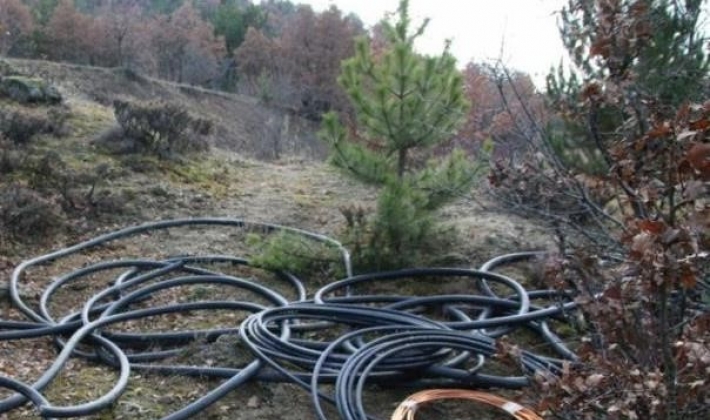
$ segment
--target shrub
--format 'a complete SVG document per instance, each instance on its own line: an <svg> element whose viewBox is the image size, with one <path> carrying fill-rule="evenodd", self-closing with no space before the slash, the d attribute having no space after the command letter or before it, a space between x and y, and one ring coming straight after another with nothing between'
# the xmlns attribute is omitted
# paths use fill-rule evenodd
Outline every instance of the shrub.
<svg viewBox="0 0 710 420"><path fill-rule="evenodd" d="M7 138L11 140L17 145L26 144L37 134L51 131L51 125L47 116L30 109L16 108L8 108L0 110L0 132Z"/></svg>
<svg viewBox="0 0 710 420"><path fill-rule="evenodd" d="M6 138L0 133L0 175L6 175L15 172L23 166L24 162L24 154L16 147L14 143Z"/></svg>
<svg viewBox="0 0 710 420"><path fill-rule="evenodd" d="M52 236L64 225L64 221L60 213L56 211L56 205L50 200L43 197L38 193L27 188L15 185L0 188L0 236L21 242L37 242Z"/></svg>
<svg viewBox="0 0 710 420"><path fill-rule="evenodd" d="M14 76L8 76L0 79L0 95L3 95L22 104L33 103L58 104L62 102L62 95L55 87L46 81L40 78L32 78L16 75Z"/></svg>
<svg viewBox="0 0 710 420"><path fill-rule="evenodd" d="M293 233L283 232L265 237L257 234L250 234L247 239L248 244L255 248L255 255L250 262L255 266L267 269L287 271L302 277L316 280L326 278L340 278L345 275L342 258L338 249L327 244L315 241Z"/></svg>
<svg viewBox="0 0 710 420"><path fill-rule="evenodd" d="M79 214L97 218L107 213L118 214L122 213L123 207L120 200L110 191L101 187L102 183L110 179L113 175L111 168L105 164L101 164L88 172L78 172L69 168L58 154L50 152L30 163L31 172L29 182L30 186L39 192L49 196L54 196L66 214Z"/></svg>
<svg viewBox="0 0 710 420"><path fill-rule="evenodd" d="M187 152L205 150L208 146L205 136L209 135L212 130L212 123L208 120L192 116L182 105L161 101L143 102L116 100L114 104L114 113L125 135L134 141L135 152L145 152L164 157Z"/></svg>
<svg viewBox="0 0 710 420"><path fill-rule="evenodd" d="M547 417L565 420L650 418L668 420L704 418L710 398L707 376L710 369L710 308L708 300L710 265L710 103L702 92L710 62L704 42L697 38L702 2L594 2L572 0L562 12L562 36L577 68L568 76L562 71L548 78L549 101L564 123L541 136L536 149L523 164L499 162L490 179L509 197L520 196L519 208L544 217L558 232L560 252L547 266L546 274L553 286L568 293L575 289L587 330L579 342L577 363L562 369L561 378L542 378L529 394ZM629 204L627 215L615 216L602 200L610 194ZM562 208L550 206L555 197L566 197L565 207L585 210L586 223L581 223ZM574 146L572 154L560 155L560 148L553 144L558 135ZM610 192L593 191L596 184Z"/></svg>
<svg viewBox="0 0 710 420"><path fill-rule="evenodd" d="M43 107L32 107L10 106L4 107L0 109L0 134L10 140L17 145L21 145L29 143L35 135L43 133L51 133L57 136L61 136L65 134L66 128L66 122L69 116L69 111L67 107L60 105L61 106Z"/></svg>

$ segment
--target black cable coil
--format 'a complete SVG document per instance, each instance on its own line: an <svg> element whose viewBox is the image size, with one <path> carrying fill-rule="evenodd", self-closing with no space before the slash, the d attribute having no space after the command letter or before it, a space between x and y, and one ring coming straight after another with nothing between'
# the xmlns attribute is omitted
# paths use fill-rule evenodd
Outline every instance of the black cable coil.
<svg viewBox="0 0 710 420"><path fill-rule="evenodd" d="M19 340L46 336L52 337L60 350L53 363L32 385L0 374L0 387L16 393L0 402L0 415L29 403L45 418L77 417L96 413L116 402L127 387L131 370L228 379L224 383L163 419L189 419L249 380L286 381L298 384L311 393L317 418L327 419L321 401L334 403L342 419L369 419L363 404L364 383L405 384L409 386L435 386L520 388L526 386L532 374L558 375L564 361L576 361L576 356L551 329L549 319L564 320L577 306L567 295L548 290L528 291L518 282L493 270L509 263L539 257L538 251L505 255L487 262L479 270L454 268L420 268L353 276L349 253L339 242L318 234L277 225L224 218L201 218L164 221L123 229L21 263L12 274L9 293L13 304L29 321L0 320L0 340ZM288 231L339 249L347 278L330 283L309 295L301 279L284 272L273 273L297 296L293 300L254 279L239 278L200 265L226 264L248 267L247 259L224 255L181 256L160 260L141 258L97 262L57 277L45 288L35 307L24 300L19 288L28 269L83 253L114 241L153 231L186 226L260 229L265 232ZM80 357L111 366L120 373L110 392L88 403L67 406L55 405L42 392L57 376L71 357ZM229 328L163 332L108 332L107 327L157 316L198 310L227 310L251 313L242 323ZM175 364L169 360L199 338L210 342L224 335L237 335L253 359L240 368ZM520 375L504 376L485 372L486 362L497 354L496 339L520 327L531 330L549 344L556 357L520 351ZM159 291L197 284L213 284L250 292L260 301L209 300L136 308L136 303L146 301ZM379 294L356 295L354 289L405 279L427 281L433 277L443 282L450 278L470 281L469 293L426 296ZM116 270L123 271L107 287L90 297L80 310L58 319L49 308L58 291L80 278ZM334 384L331 395L321 389L324 383ZM535 305L542 301L556 304Z"/></svg>

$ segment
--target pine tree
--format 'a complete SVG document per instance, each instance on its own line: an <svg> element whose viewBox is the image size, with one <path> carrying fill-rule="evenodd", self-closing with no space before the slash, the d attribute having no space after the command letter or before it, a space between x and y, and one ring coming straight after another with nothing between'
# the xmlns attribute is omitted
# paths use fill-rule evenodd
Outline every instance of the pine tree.
<svg viewBox="0 0 710 420"><path fill-rule="evenodd" d="M434 230L433 212L467 190L472 185L474 168L461 153L454 152L442 162L431 162L423 169L412 156L453 137L466 112L467 102L464 96L462 78L446 45L440 56L421 56L414 51L414 41L424 33L428 20L412 31L407 0L401 0L396 22L384 21L382 27L387 39L388 48L384 52L372 53L368 40L360 39L357 43L355 56L344 61L339 81L352 101L357 121L356 134L345 129L335 112L324 116L322 135L332 146L332 162L360 180L382 187L374 220L363 226L356 227L349 218L350 229L366 229L368 240L362 252L374 258L365 263L370 268L407 265L426 245Z"/></svg>

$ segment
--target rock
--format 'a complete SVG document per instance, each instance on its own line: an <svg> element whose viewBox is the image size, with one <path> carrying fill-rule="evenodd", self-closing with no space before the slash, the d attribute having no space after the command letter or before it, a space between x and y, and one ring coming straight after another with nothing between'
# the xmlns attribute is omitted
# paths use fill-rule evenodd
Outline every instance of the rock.
<svg viewBox="0 0 710 420"><path fill-rule="evenodd" d="M62 96L56 88L43 79L39 78L33 78L22 76L11 76L2 78L0 82L0 94L4 95L16 101L24 104L29 103L36 103L57 104L62 102Z"/></svg>
<svg viewBox="0 0 710 420"><path fill-rule="evenodd" d="M176 398L172 395L160 395L158 398L158 402L161 404L168 405L174 403L175 399Z"/></svg>
<svg viewBox="0 0 710 420"><path fill-rule="evenodd" d="M258 408L261 404L261 400L259 396L253 395L248 399L247 404L247 408L253 409Z"/></svg>

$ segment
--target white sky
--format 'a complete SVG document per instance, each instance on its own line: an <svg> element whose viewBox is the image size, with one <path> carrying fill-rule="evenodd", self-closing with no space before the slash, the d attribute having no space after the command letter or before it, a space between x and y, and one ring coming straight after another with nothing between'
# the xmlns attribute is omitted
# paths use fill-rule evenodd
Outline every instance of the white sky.
<svg viewBox="0 0 710 420"><path fill-rule="evenodd" d="M540 87L551 66L557 66L564 53L557 28L555 12L563 6L565 0L410 0L410 14L417 25L426 17L431 19L428 27L418 46L419 52L434 54L441 53L446 39L453 39L451 49L461 68L470 61L486 61L501 58L508 66L529 73ZM350 12L356 13L368 27L378 22L387 12L396 12L400 0L296 0L295 2L311 4L315 11L321 11L334 4L346 14Z"/></svg>

